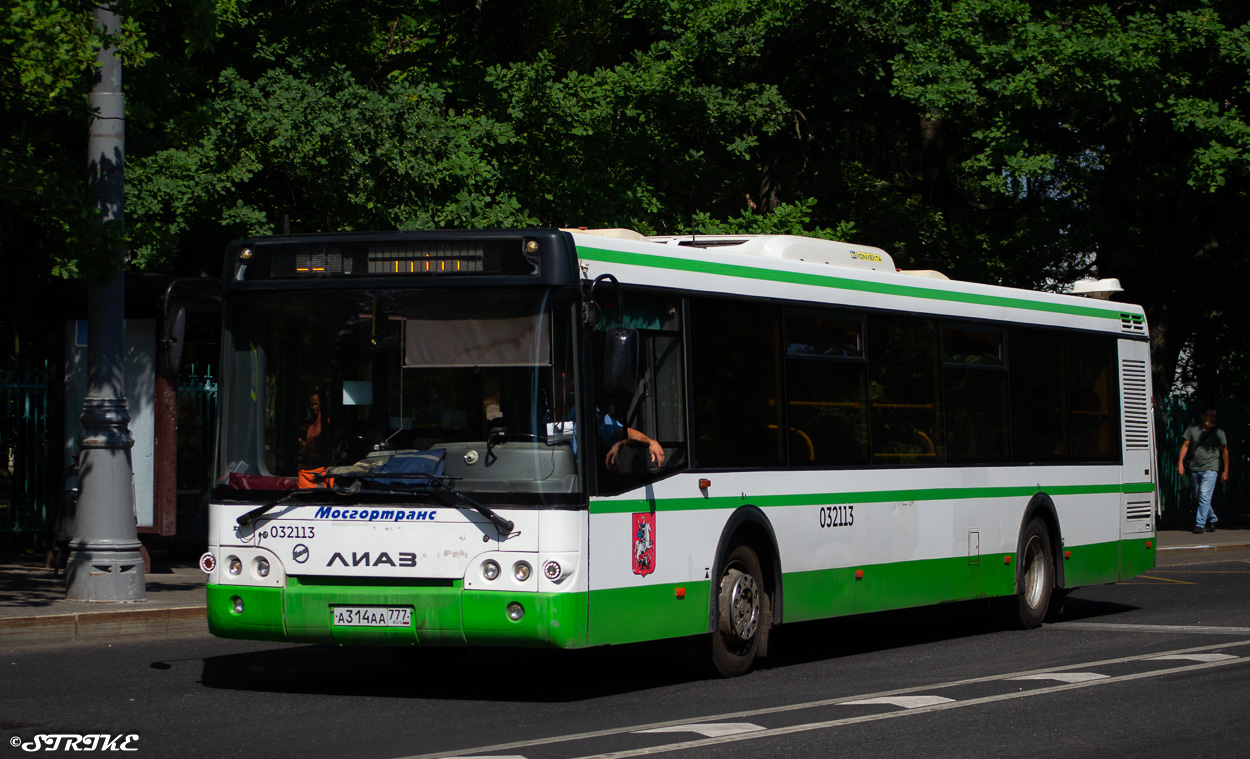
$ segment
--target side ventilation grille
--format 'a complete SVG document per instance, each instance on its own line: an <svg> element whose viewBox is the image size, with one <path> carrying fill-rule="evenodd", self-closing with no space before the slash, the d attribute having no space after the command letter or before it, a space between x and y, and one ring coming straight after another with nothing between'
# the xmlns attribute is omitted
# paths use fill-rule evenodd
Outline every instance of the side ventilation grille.
<svg viewBox="0 0 1250 759"><path fill-rule="evenodd" d="M1146 361L1138 360L1124 360L1122 364L1124 420L1124 439L1127 450L1148 450L1150 445L1149 432L1149 403Z"/></svg>
<svg viewBox="0 0 1250 759"><path fill-rule="evenodd" d="M1144 336L1146 334L1145 319L1143 315L1138 314L1120 313L1122 332L1129 334Z"/></svg>
<svg viewBox="0 0 1250 759"><path fill-rule="evenodd" d="M1152 505L1150 501L1140 501L1136 502L1128 502L1126 505L1126 520L1133 521L1149 520L1152 515Z"/></svg>

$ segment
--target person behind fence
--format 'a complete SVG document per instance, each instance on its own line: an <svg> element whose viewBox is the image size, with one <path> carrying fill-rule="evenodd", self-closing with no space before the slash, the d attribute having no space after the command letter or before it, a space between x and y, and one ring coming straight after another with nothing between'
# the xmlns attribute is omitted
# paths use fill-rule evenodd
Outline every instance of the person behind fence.
<svg viewBox="0 0 1250 759"><path fill-rule="evenodd" d="M1227 484L1229 477L1229 458L1226 435L1216 424L1217 411L1211 407L1205 407L1200 415L1201 422L1186 429L1178 460L1178 472L1182 475L1189 473L1195 497L1198 503L1196 522L1193 533L1211 532L1215 531L1218 520L1212 507L1212 498L1217 478Z"/></svg>

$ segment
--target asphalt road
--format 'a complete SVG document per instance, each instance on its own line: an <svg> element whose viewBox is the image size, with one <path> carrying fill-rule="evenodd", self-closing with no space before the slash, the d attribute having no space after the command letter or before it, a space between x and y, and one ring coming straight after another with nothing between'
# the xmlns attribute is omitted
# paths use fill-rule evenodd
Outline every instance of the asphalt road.
<svg viewBox="0 0 1250 759"><path fill-rule="evenodd" d="M131 757L308 757L519 756L529 759L601 757L945 756L1243 756L1250 715L1250 551L1167 556L1157 569L1128 583L1080 589L1068 599L1063 620L1031 632L1002 629L982 604L961 604L785 627L775 636L772 654L757 671L736 680L705 679L693 663L697 652L689 645L650 645L567 653L490 652L401 664L386 649L352 649L218 640L205 635L136 643L78 645L5 651L0 676L0 757L56 754L24 751L41 735L76 734L130 735Z"/></svg>

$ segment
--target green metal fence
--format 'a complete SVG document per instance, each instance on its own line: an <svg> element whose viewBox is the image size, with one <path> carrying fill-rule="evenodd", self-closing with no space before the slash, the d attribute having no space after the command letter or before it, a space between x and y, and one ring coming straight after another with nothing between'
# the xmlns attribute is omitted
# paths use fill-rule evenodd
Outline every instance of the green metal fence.
<svg viewBox="0 0 1250 759"><path fill-rule="evenodd" d="M177 504L177 545L193 544L192 554L198 555L207 542L207 494L211 480L209 469L214 445L218 387L212 366L191 364L179 377L178 392Z"/></svg>
<svg viewBox="0 0 1250 759"><path fill-rule="evenodd" d="M209 478L208 465L211 458L214 441L218 385L211 365L191 365L179 378L178 391L178 486L180 490L201 490L207 487Z"/></svg>
<svg viewBox="0 0 1250 759"><path fill-rule="evenodd" d="M1162 514L1158 522L1159 529L1185 528L1194 526L1197 506L1188 477L1177 473L1177 462L1185 428L1198 422L1199 404L1175 398L1168 398L1157 402L1155 407L1156 433L1158 447L1159 493L1162 504ZM1221 528L1250 528L1250 509L1244 496L1250 486L1250 407L1216 404L1218 425L1225 433L1229 445L1230 471L1229 483L1217 483L1213 506Z"/></svg>
<svg viewBox="0 0 1250 759"><path fill-rule="evenodd" d="M36 552L44 548L49 507L49 474L47 468L50 457L48 419L48 374L46 365L33 367L25 366L11 366L0 368L0 457L0 534L0 556Z"/></svg>

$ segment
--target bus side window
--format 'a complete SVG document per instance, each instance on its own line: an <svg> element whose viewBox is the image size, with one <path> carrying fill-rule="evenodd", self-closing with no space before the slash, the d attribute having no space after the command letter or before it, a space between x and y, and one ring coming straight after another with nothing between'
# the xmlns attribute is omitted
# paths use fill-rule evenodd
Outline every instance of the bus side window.
<svg viewBox="0 0 1250 759"><path fill-rule="evenodd" d="M942 327L943 363L943 377L947 459L949 463L981 463L1004 462L1010 459L1008 380L1004 331L996 328L962 325L946 325Z"/></svg>
<svg viewBox="0 0 1250 759"><path fill-rule="evenodd" d="M1120 454L1119 425L1115 423L1119 416L1118 373L1115 341L1104 336L1070 335L1068 339L1071 428L1073 440L1073 456L1076 461L1109 462L1118 461Z"/></svg>
<svg viewBox="0 0 1250 759"><path fill-rule="evenodd" d="M931 465L945 463L945 449L939 368L940 364L937 322L928 318L875 314L869 317L867 341L871 390L871 434L873 462L878 465Z"/></svg>
<svg viewBox="0 0 1250 759"><path fill-rule="evenodd" d="M595 455L600 493L620 492L678 471L687 465L684 380L685 374L679 301L628 293L625 298L624 326L637 332L638 353L637 378L632 394L609 395L604 392L603 371L606 335L602 325L597 325L591 340L596 394ZM607 321L615 322L615 314L610 314Z"/></svg>
<svg viewBox="0 0 1250 759"><path fill-rule="evenodd" d="M1071 460L1067 383L1065 335L1053 331L1014 327L1009 334L1013 460L1017 463L1059 462Z"/></svg>
<svg viewBox="0 0 1250 759"><path fill-rule="evenodd" d="M788 461L792 467L863 465L868 464L868 386L863 337L863 317L845 313L794 308L788 312L785 320L787 425L789 430Z"/></svg>
<svg viewBox="0 0 1250 759"><path fill-rule="evenodd" d="M783 368L781 354L781 309L774 305L717 298L701 298L691 300L692 423L696 440L695 454L698 468L776 467L784 464L787 433L784 404L779 402Z"/></svg>

